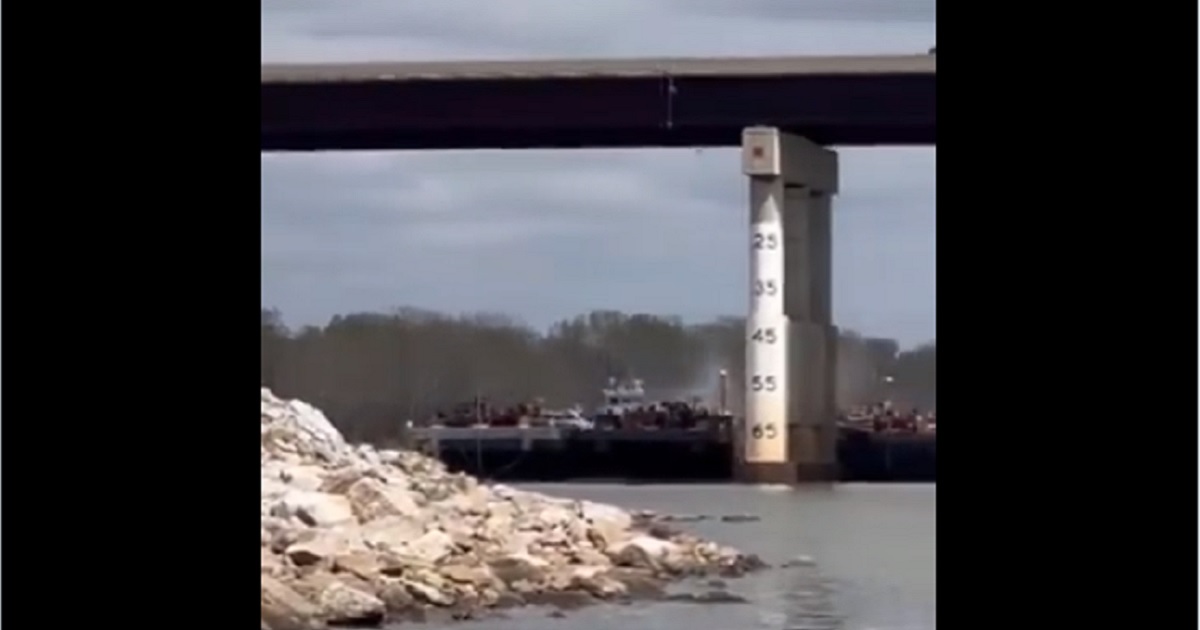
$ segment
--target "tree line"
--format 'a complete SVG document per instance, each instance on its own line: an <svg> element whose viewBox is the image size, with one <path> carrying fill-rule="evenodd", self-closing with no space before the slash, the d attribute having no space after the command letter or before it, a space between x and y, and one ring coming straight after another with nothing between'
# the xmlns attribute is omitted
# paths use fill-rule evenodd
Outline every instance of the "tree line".
<svg viewBox="0 0 1200 630"><path fill-rule="evenodd" d="M712 402L717 397L719 369L729 370L729 401L735 412L741 405L746 330L742 318L725 317L704 324L686 324L677 317L597 311L556 323L543 334L508 316L487 313L453 316L408 307L388 313L359 313L335 316L327 325L289 329L276 309L262 309L261 381L279 395L304 399L324 410L349 438L379 442L394 437L406 419L420 419L483 395L501 405L542 398L549 407L581 404L589 409L600 402L601 389L610 376L642 378L652 399L686 400L696 395ZM838 404L844 408L888 399L926 409L936 407L936 347L934 342L903 352L894 340L869 338L844 330L839 339Z"/></svg>

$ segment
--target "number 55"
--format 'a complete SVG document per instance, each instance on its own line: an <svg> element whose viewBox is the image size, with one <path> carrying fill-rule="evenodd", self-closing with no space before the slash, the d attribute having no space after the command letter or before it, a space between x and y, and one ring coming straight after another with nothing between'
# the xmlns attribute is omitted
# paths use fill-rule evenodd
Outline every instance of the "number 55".
<svg viewBox="0 0 1200 630"><path fill-rule="evenodd" d="M751 390L757 392L771 392L776 390L777 385L775 376L768 375L766 376L755 375L751 377Z"/></svg>

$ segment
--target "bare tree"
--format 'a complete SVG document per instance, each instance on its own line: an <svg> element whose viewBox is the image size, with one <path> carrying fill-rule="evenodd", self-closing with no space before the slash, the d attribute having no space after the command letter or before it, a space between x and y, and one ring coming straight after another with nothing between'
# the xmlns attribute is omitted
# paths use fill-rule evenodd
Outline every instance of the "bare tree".
<svg viewBox="0 0 1200 630"><path fill-rule="evenodd" d="M395 439L407 419L421 420L482 395L503 406L539 397L551 405L599 404L603 384L609 375L643 377L653 395L674 398L695 394L715 398L716 372L723 368L730 372L730 404L736 411L741 405L740 383L744 373L744 320L732 317L690 326L674 317L599 311L556 323L546 334L537 333L519 321L501 314L483 313L455 317L403 307L390 313L356 313L333 317L325 326L288 330L278 310L262 309L261 381L282 395L302 398L322 407L347 435L355 440L388 441ZM926 407L936 406L936 350L932 344L901 353L894 341L869 339L845 332L839 352L845 368L839 375L839 404L869 402L881 392L874 386L880 374L891 374L906 401Z"/></svg>

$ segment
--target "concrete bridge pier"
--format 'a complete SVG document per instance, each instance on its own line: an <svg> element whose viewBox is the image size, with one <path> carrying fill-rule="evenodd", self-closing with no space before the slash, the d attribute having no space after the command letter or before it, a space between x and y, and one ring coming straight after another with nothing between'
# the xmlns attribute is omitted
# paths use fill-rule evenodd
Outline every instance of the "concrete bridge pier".
<svg viewBox="0 0 1200 630"><path fill-rule="evenodd" d="M837 153L799 137L768 127L754 127L743 130L742 153L743 171L750 183L750 302L747 320L745 420L734 478L745 483L792 483L829 481L837 479L835 387L838 332L832 321L831 200L838 190Z"/></svg>

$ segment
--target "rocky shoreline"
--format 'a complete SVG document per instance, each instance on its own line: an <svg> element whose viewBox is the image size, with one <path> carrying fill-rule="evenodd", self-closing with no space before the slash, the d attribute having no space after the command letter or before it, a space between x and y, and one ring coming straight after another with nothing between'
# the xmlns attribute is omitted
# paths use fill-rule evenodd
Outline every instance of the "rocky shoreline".
<svg viewBox="0 0 1200 630"><path fill-rule="evenodd" d="M689 576L736 577L764 566L758 558L693 536L649 515L631 513L610 505L557 498L500 485L486 485L469 476L451 473L439 462L416 453L348 444L320 411L303 402L283 400L262 389L261 613L263 630L286 630L344 625L373 626L407 620L478 618L503 609L530 604L569 609L602 601L667 598L665 584ZM693 601L735 601L715 580L713 592L686 597Z"/></svg>

